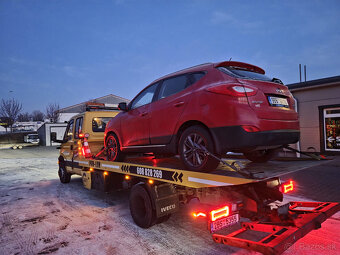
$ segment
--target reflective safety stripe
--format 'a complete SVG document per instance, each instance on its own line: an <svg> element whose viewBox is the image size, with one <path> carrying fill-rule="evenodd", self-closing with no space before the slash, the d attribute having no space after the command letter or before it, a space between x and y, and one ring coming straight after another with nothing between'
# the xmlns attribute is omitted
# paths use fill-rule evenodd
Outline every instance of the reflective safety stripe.
<svg viewBox="0 0 340 255"><path fill-rule="evenodd" d="M80 161L74 160L73 162L79 163L82 164L88 165L88 162L84 161Z"/></svg>
<svg viewBox="0 0 340 255"><path fill-rule="evenodd" d="M102 167L104 167L116 169L120 169L120 166L116 165L115 165L101 164Z"/></svg>
<svg viewBox="0 0 340 255"><path fill-rule="evenodd" d="M211 185L216 186L225 186L232 185L234 184L228 183L220 182L204 179L197 178L193 177L188 177L188 181L199 183Z"/></svg>

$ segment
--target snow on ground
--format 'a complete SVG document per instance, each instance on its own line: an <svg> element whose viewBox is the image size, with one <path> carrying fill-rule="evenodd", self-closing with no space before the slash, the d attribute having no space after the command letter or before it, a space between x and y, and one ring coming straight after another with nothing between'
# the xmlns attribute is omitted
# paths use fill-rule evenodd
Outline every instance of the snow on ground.
<svg viewBox="0 0 340 255"><path fill-rule="evenodd" d="M0 254L128 254L132 255L137 254L257 254L248 251L214 243L204 223L192 221L185 208L171 217L169 221L148 229L141 229L135 225L130 215L128 204L128 191L123 191L108 193L86 190L82 185L80 177L73 177L70 184L60 184L57 174L57 150L39 148L12 152L1 150L0 155ZM338 254L340 235L340 214L338 213L324 223L321 229L313 231L290 248L284 254ZM288 200L303 200L292 197Z"/></svg>

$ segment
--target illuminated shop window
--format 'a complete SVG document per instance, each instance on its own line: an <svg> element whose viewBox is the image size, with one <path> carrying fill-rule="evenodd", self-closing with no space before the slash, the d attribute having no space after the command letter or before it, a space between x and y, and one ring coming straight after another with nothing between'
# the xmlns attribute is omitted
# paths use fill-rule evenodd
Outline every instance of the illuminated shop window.
<svg viewBox="0 0 340 255"><path fill-rule="evenodd" d="M325 150L328 151L339 151L340 153L340 108L327 108L329 109L324 109L324 128Z"/></svg>

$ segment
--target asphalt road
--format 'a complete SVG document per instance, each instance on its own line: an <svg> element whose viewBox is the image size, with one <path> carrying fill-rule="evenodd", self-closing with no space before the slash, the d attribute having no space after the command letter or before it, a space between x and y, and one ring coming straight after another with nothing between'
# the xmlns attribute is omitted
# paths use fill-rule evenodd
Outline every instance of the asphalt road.
<svg viewBox="0 0 340 255"><path fill-rule="evenodd" d="M312 166L299 171L280 176L285 180L292 179L296 184L296 190L294 191L294 195L317 201L330 202L340 202L340 155L331 160L323 161L322 160L320 165Z"/></svg>

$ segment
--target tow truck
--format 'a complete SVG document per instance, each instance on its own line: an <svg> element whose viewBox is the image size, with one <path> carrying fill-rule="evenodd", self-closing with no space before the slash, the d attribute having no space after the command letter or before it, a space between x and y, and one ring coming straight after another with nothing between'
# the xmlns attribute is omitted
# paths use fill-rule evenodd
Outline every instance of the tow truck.
<svg viewBox="0 0 340 255"><path fill-rule="evenodd" d="M96 127L95 118L111 115L100 111L95 111L78 115L71 119L60 147L59 166L58 174L62 183L70 183L71 175L75 174L81 176L85 188L99 190L106 192L126 188L130 189L129 203L131 215L135 223L142 228L147 228L167 221L173 213L177 212L180 208L194 200L199 201L192 209L191 214L194 219L202 219L206 221L207 229L211 234L213 241L220 244L229 245L268 254L281 254L299 239L313 230L321 227L321 223L340 210L340 204L333 202L304 202L294 201L283 203L283 195L296 189L294 180L283 182L275 171L260 172L246 167L240 162L222 159L218 169L210 173L195 172L185 170L178 159L159 158L152 155L137 158L131 157L122 162L112 162L107 160L105 148L92 150L94 136L99 134L92 129ZM248 232L261 233L260 237L250 238L246 236ZM97 110L101 108L96 105Z"/></svg>

